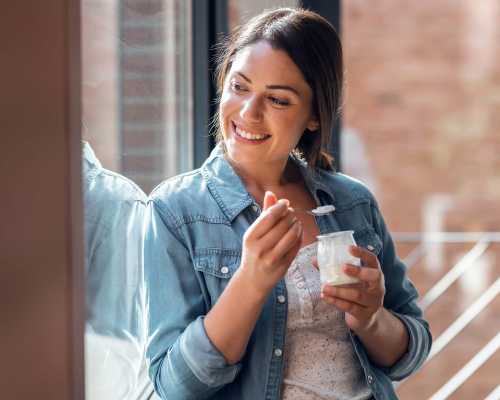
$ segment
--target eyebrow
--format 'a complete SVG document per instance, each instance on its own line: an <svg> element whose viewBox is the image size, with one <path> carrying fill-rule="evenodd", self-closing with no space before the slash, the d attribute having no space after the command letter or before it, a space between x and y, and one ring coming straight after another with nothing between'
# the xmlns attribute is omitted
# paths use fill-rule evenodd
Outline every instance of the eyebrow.
<svg viewBox="0 0 500 400"><path fill-rule="evenodd" d="M299 97L301 97L300 93L294 88L290 86L286 85L266 85L266 88L270 89L283 90L287 90L292 92L298 96ZM239 75L245 80L249 83L253 83L252 82L247 76L246 77L243 73L239 72L235 72Z"/></svg>

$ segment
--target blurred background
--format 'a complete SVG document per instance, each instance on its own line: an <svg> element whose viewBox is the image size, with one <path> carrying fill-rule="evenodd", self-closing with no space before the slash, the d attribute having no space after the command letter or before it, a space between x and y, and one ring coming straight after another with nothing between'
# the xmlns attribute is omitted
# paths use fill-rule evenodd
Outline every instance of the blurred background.
<svg viewBox="0 0 500 400"><path fill-rule="evenodd" d="M213 145L207 126L214 110L215 92L211 81L213 45L223 34L266 8L303 5L324 14L340 31L345 51L346 91L343 119L332 139L340 170L365 182L375 194L411 277L421 294L421 304L430 323L435 342L431 357L422 370L397 388L401 399L500 399L500 295L500 104L500 3L496 0L407 0L282 1L246 0L210 1L158 0L82 0L82 61L83 139L89 142L105 167L124 174L148 193L162 180L200 165Z"/></svg>

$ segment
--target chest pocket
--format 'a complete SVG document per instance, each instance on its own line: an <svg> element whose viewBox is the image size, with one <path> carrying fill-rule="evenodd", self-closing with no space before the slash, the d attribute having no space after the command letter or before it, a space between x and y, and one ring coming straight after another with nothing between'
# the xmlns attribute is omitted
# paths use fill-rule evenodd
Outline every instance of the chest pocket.
<svg viewBox="0 0 500 400"><path fill-rule="evenodd" d="M359 230L355 230L354 234L354 238L357 245L366 249L378 256L382 248L382 242L380 238L377 234L372 227L367 227Z"/></svg>
<svg viewBox="0 0 500 400"><path fill-rule="evenodd" d="M241 251L233 249L207 248L196 250L194 257L194 267L202 276L202 281L204 284L204 296L207 309L210 309L216 302L229 282L229 280L235 273L239 266L241 258Z"/></svg>
<svg viewBox="0 0 500 400"><path fill-rule="evenodd" d="M214 277L222 279L230 279L238 268L241 258L241 250L227 249L209 248L207 249L200 249L195 252L194 261L194 266L196 270L205 274L209 277Z"/></svg>

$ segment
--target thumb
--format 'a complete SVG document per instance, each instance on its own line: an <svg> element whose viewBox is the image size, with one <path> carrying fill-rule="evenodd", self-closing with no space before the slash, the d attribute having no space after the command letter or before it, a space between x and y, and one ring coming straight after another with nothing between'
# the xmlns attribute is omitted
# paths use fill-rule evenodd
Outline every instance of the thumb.
<svg viewBox="0 0 500 400"><path fill-rule="evenodd" d="M272 206L272 205L276 204L278 199L274 193L270 191L266 191L265 194L263 204L263 210L265 210Z"/></svg>

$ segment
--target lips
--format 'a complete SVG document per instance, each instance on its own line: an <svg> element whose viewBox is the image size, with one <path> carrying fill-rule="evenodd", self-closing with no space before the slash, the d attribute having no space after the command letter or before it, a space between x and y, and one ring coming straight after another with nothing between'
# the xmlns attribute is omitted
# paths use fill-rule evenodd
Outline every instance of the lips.
<svg viewBox="0 0 500 400"><path fill-rule="evenodd" d="M232 129L235 134L238 138L248 142L259 143L264 141L268 139L268 138L272 136L264 133L254 133L244 129L233 121L231 121Z"/></svg>

